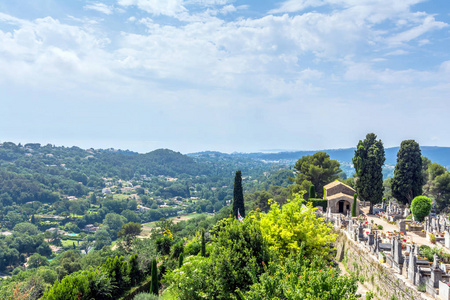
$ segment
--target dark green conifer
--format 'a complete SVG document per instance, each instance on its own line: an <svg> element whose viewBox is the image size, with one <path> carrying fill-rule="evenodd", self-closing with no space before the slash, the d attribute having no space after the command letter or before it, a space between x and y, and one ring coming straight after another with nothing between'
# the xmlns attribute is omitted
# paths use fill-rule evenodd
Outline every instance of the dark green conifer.
<svg viewBox="0 0 450 300"><path fill-rule="evenodd" d="M355 193L353 198L352 211L352 217L356 217L357 215L357 194Z"/></svg>
<svg viewBox="0 0 450 300"><path fill-rule="evenodd" d="M180 253L179 258L179 268L181 268L183 264L184 257L183 253Z"/></svg>
<svg viewBox="0 0 450 300"><path fill-rule="evenodd" d="M236 219L238 216L238 211L243 218L245 217L245 213L244 200L242 185L242 176L241 171L237 171L235 177L234 187L233 194L233 215Z"/></svg>
<svg viewBox="0 0 450 300"><path fill-rule="evenodd" d="M381 202L383 194L383 177L382 170L385 160L385 153L383 144L381 140L377 140L377 136L373 133L369 133L364 140L360 140L355 151L353 162L357 177L357 180L355 185L359 198L365 201L370 201L369 215L373 213L373 205L376 203Z"/></svg>
<svg viewBox="0 0 450 300"><path fill-rule="evenodd" d="M204 234L205 234L204 230L202 228L201 235L201 256L205 257L206 255L206 249L205 238Z"/></svg>
<svg viewBox="0 0 450 300"><path fill-rule="evenodd" d="M312 183L309 188L309 198L311 199L316 198L315 187Z"/></svg>
<svg viewBox="0 0 450 300"><path fill-rule="evenodd" d="M158 275L157 264L156 259L153 259L152 263L151 274L151 280L150 293L157 295L159 294L159 290Z"/></svg>
<svg viewBox="0 0 450 300"><path fill-rule="evenodd" d="M395 167L391 188L392 188L392 195L398 200L406 204L411 204L411 201L417 196L422 194L423 179L422 170L422 163L421 150L419 144L413 140L406 140L401 142L401 145L397 155L397 163Z"/></svg>

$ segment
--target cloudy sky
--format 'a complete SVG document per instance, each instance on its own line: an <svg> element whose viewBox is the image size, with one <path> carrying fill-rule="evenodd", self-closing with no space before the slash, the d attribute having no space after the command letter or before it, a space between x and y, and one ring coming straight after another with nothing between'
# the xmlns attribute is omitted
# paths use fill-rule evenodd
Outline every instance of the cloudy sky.
<svg viewBox="0 0 450 300"><path fill-rule="evenodd" d="M0 141L53 143L57 145L102 148L111 147L146 152L159 148L168 148L185 153L204 150L248 152L273 149L304 150L352 147L369 132L375 132L386 146L398 146L403 139L415 139L422 145L450 146L450 0L295 0L279 1L257 0L134 0L87 1L81 0L0 0Z"/></svg>

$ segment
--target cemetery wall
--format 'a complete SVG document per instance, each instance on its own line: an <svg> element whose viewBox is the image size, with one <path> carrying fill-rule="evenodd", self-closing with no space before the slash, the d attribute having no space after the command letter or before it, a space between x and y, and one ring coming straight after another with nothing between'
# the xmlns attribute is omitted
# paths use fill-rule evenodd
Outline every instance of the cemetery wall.
<svg viewBox="0 0 450 300"><path fill-rule="evenodd" d="M396 299L401 300L406 299L410 300L425 299L433 299L423 293L418 291L415 286L384 263L380 263L377 257L373 254L361 244L354 241L349 238L346 232L341 231L335 245L337 250L337 259L343 263L349 273L352 273L364 280L364 285L373 292L378 299Z"/></svg>

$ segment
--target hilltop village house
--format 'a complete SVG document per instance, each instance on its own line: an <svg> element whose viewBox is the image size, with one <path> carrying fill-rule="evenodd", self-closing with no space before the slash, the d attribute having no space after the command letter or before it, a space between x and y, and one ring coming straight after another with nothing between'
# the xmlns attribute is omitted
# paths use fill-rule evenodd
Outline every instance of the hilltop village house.
<svg viewBox="0 0 450 300"><path fill-rule="evenodd" d="M356 192L353 188L343 183L338 181L333 181L335 182L330 183L325 186L326 194L325 198L327 201L327 206L331 213L341 213L345 215L349 213L351 214L352 207L353 203L353 197ZM357 206L356 212L358 216L359 213L359 208ZM359 204L359 198L356 203Z"/></svg>

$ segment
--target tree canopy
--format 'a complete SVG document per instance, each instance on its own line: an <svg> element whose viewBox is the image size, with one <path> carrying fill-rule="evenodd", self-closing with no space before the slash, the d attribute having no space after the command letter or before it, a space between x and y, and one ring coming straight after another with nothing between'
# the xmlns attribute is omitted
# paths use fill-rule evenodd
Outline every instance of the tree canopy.
<svg viewBox="0 0 450 300"><path fill-rule="evenodd" d="M397 155L397 163L394 172L394 177L392 181L392 195L398 200L404 203L410 203L417 196L422 194L423 177L422 168L422 162L421 151L418 143L413 140L406 140L401 142L401 145Z"/></svg>
<svg viewBox="0 0 450 300"><path fill-rule="evenodd" d="M385 153L383 144L381 140L376 140L377 136L373 133L369 133L363 141L360 140L355 151L353 162L357 177L356 185L356 189L359 196L362 199L370 202L370 208L369 213L373 213L373 204L380 202L383 196L383 175L382 170L385 160Z"/></svg>
<svg viewBox="0 0 450 300"><path fill-rule="evenodd" d="M301 186L301 190L308 191L311 184L315 186L316 195L317 199L323 197L323 186L339 178L338 174L342 172L338 161L330 159L330 156L324 152L317 152L316 154L304 156L295 163L294 168L298 171L296 179L296 183Z"/></svg>

